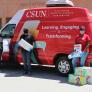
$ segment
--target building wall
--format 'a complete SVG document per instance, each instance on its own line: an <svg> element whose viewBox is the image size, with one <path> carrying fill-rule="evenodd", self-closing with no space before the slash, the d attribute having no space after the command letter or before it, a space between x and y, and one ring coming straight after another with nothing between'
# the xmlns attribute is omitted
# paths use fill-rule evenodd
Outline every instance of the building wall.
<svg viewBox="0 0 92 92"><path fill-rule="evenodd" d="M75 6L84 7L89 9L92 10L92 0L70 0L73 1Z"/></svg>
<svg viewBox="0 0 92 92"><path fill-rule="evenodd" d="M33 7L40 7L44 6L45 0L0 0L0 19L2 23L0 24L4 25L16 12L21 9Z"/></svg>
<svg viewBox="0 0 92 92"><path fill-rule="evenodd" d="M33 7L33 8L36 7L45 7L45 4L47 0L0 0L0 26L3 25L7 22L8 22L8 21L17 11L21 9ZM74 2L75 6L85 7L92 10L92 0L70 0Z"/></svg>

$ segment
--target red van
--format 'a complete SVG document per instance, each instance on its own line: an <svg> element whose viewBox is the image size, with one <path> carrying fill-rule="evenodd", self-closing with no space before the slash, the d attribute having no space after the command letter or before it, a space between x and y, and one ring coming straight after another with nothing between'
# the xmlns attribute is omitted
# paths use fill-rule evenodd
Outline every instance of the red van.
<svg viewBox="0 0 92 92"><path fill-rule="evenodd" d="M71 71L72 67L71 60L68 59L68 55L72 52L75 39L76 35L80 34L79 33L79 26L84 25L86 29L86 33L90 36L91 39L90 52L87 58L85 65L89 66L92 61L92 12L85 8L75 7L49 7L45 8L42 8L26 9L18 11L12 19L1 29L1 33L3 37L3 39L8 39L9 47L9 51L3 52L2 56L2 60L7 62L11 59L10 58L14 57L14 49L16 42L18 42L22 33L24 28L27 28L34 37L35 38L34 55L32 62L33 64L48 65L53 65L55 66L57 71L63 76L66 76ZM20 50L17 56L17 61L19 64L22 63L22 58L20 52ZM13 60L12 61L13 63Z"/></svg>

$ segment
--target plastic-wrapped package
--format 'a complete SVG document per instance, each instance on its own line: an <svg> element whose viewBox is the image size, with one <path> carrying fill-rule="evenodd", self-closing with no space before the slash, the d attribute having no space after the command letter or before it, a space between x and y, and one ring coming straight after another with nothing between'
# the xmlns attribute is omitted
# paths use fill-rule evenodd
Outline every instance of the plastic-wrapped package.
<svg viewBox="0 0 92 92"><path fill-rule="evenodd" d="M86 80L88 84L92 84L92 74L91 76L87 76L86 79Z"/></svg>
<svg viewBox="0 0 92 92"><path fill-rule="evenodd" d="M92 74L92 67L76 67L74 73L74 75L83 76L88 77L86 76L91 76Z"/></svg>
<svg viewBox="0 0 92 92"><path fill-rule="evenodd" d="M72 74L69 74L68 81L70 83L78 85L84 85L88 82L86 82L86 77L80 76L76 76Z"/></svg>

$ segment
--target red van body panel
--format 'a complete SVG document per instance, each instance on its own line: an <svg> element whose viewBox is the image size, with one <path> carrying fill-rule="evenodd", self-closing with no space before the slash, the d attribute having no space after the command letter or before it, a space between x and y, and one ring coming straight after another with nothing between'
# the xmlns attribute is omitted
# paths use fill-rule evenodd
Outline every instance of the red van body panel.
<svg viewBox="0 0 92 92"><path fill-rule="evenodd" d="M92 61L92 26L92 13L87 10L86 8L72 7L56 7L52 8L51 7L47 8L41 8L29 9L25 10L25 11L21 19L16 27L13 38L11 39L10 46L10 52L11 54L13 50L16 42L20 39L20 37L23 32L22 33L23 28L28 28L33 35L35 39L38 44L42 44L41 46L43 47L39 48L39 45L36 49L35 47L34 49L36 56L37 62L38 64L42 64L53 65L55 57L59 54L63 55L64 54L68 55L69 54L72 52L75 39L75 38L79 33L79 27L80 25L84 25L86 29L86 33L90 36L91 40L90 51L89 55L86 61L86 65L90 65L88 63ZM17 58L19 63L22 62L21 54L18 54ZM5 56L4 57L4 52L3 55L3 60Z"/></svg>

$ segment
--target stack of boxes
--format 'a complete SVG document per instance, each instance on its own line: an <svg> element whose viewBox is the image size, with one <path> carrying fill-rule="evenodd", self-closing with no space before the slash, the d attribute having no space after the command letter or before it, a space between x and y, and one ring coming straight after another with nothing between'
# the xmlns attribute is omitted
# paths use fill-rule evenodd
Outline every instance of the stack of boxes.
<svg viewBox="0 0 92 92"><path fill-rule="evenodd" d="M69 80L68 78L69 83L80 85L91 84L92 84L92 67L76 67L74 71L74 74L69 74L69 78L68 76Z"/></svg>

